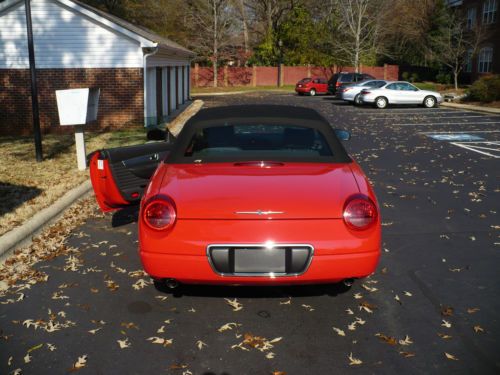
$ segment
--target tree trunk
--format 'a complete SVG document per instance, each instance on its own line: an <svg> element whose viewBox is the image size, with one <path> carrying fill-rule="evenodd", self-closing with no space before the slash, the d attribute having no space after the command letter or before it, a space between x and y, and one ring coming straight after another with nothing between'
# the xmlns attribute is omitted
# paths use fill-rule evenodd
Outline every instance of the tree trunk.
<svg viewBox="0 0 500 375"><path fill-rule="evenodd" d="M458 90L458 77L459 73L456 71L454 71L454 80L455 90Z"/></svg>
<svg viewBox="0 0 500 375"><path fill-rule="evenodd" d="M216 0L212 0L213 10L214 23L213 36L213 87L217 87L218 73L218 42L217 44L218 38L218 20L217 7Z"/></svg>
<svg viewBox="0 0 500 375"><path fill-rule="evenodd" d="M244 47L245 55L247 55L249 51L249 39L248 26L248 22L246 14L245 7L243 0L238 0L237 4L238 6L242 21L242 27L244 42ZM246 66L246 61L245 64Z"/></svg>

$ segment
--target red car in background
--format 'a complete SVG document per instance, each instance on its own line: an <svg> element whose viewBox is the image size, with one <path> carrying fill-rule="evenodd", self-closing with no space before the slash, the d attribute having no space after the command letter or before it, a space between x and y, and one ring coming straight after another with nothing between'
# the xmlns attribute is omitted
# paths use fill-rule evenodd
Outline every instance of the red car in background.
<svg viewBox="0 0 500 375"><path fill-rule="evenodd" d="M317 94L328 94L328 81L323 78L315 77L317 78L304 78L297 83L295 89L298 95L302 95L307 94L311 96L315 96Z"/></svg>
<svg viewBox="0 0 500 375"><path fill-rule="evenodd" d="M91 155L90 174L97 201L103 211L111 211L139 203L139 254L145 270L159 286L175 287L180 284L269 285L336 283L343 281L348 287L355 278L366 277L375 271L381 252L381 221L376 197L360 166L347 154L341 142L350 138L349 132L332 128L328 122L314 110L290 106L255 105L211 108L203 110L189 120L174 143L160 142L98 151Z"/></svg>

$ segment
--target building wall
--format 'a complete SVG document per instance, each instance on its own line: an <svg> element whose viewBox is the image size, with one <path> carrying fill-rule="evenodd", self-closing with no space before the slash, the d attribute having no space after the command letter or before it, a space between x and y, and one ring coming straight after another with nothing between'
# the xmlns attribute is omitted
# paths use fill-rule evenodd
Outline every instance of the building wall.
<svg viewBox="0 0 500 375"><path fill-rule="evenodd" d="M278 67L265 67L257 66L255 67L226 67L218 69L218 86L273 86L278 84ZM339 66L329 67L282 66L283 84L288 85L293 85L303 78L315 76L329 79L334 73L344 71L351 72L355 70L351 67L341 67ZM194 87L213 87L213 69L210 67L200 67L195 65L191 72L191 82ZM360 72L370 74L379 79L398 80L399 68L397 65L385 65L380 67L362 66Z"/></svg>
<svg viewBox="0 0 500 375"><path fill-rule="evenodd" d="M466 82L472 82L485 74L478 73L478 66L479 62L478 55L480 51L483 47L491 47L493 50L492 73L496 74L500 74L500 0L496 0L497 8L495 22L490 24L483 24L483 8L486 1L484 0L464 0L459 5L465 18L467 15L467 9L476 8L476 13L475 24L481 26L484 39L480 45L476 54L472 59L472 67L471 72L464 71L462 74L462 80Z"/></svg>
<svg viewBox="0 0 500 375"><path fill-rule="evenodd" d="M100 68L123 67L130 68L143 66L142 50L139 42L102 25L98 24L93 20L64 6L58 2L50 0L31 0L32 16L36 62L38 68ZM24 1L13 8L9 8L0 13L0 69L24 69L29 68Z"/></svg>
<svg viewBox="0 0 500 375"><path fill-rule="evenodd" d="M120 128L131 126L142 126L144 117L143 92L143 70L139 68L106 68L104 69L41 69L37 71L37 80L39 91L39 97L41 128L43 132L58 132L71 131L71 129L63 129L59 125L55 90L86 87L99 87L101 91L97 124L90 125L88 129ZM29 69L0 69L0 131L0 135L32 134L32 120L30 86Z"/></svg>

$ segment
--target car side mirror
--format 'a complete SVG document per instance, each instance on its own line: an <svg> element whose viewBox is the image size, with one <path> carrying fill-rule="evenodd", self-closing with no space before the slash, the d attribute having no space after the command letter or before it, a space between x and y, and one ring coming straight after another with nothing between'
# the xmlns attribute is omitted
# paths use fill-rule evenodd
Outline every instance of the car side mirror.
<svg viewBox="0 0 500 375"><path fill-rule="evenodd" d="M341 129L334 129L335 133L338 139L342 141L347 141L351 139L351 133L348 131Z"/></svg>
<svg viewBox="0 0 500 375"><path fill-rule="evenodd" d="M147 133L147 140L150 141L165 141L167 137L167 135L166 131L163 130L158 128L156 128L149 130Z"/></svg>

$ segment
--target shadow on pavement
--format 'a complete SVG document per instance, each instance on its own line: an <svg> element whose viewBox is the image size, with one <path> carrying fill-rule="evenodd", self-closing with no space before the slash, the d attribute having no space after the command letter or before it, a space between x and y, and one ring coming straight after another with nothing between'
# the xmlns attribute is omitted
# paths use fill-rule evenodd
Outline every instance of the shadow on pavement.
<svg viewBox="0 0 500 375"><path fill-rule="evenodd" d="M1 216L12 211L21 205L36 197L42 193L42 190L35 187L26 186L20 185L15 185L8 183L0 182L0 216Z"/></svg>
<svg viewBox="0 0 500 375"><path fill-rule="evenodd" d="M176 298L180 298L184 296L198 296L219 298L223 297L230 298L277 298L300 297L322 296L326 295L335 296L342 294L350 290L350 288L341 283L333 284L300 285L292 286L230 286L208 285L191 285L183 284L173 289L169 289L164 283L155 281L155 287L160 293L170 294Z"/></svg>
<svg viewBox="0 0 500 375"><path fill-rule="evenodd" d="M112 227L118 227L126 225L137 222L139 213L139 207L138 205L132 206L121 209L112 214Z"/></svg>

